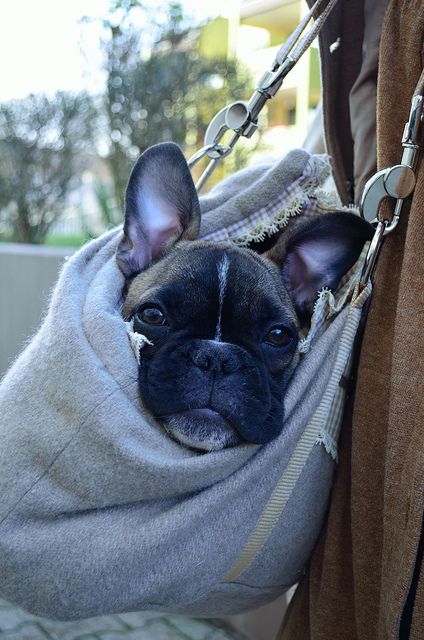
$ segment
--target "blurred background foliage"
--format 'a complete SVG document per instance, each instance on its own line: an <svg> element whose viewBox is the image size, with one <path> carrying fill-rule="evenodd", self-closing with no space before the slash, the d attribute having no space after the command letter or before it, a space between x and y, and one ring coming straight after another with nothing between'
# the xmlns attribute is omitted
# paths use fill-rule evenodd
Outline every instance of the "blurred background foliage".
<svg viewBox="0 0 424 640"><path fill-rule="evenodd" d="M96 131L97 115L93 100L86 94L74 95L59 93L52 98L32 95L25 99L0 105L0 220L13 241L35 243L43 242L51 226L61 215L69 192L77 187L82 173L87 167Z"/></svg>
<svg viewBox="0 0 424 640"><path fill-rule="evenodd" d="M250 98L253 84L248 72L235 60L201 55L199 48L200 25L192 23L179 2L161 3L149 7L147 23L143 0L113 0L107 17L102 19L103 36L99 45L103 52L106 75L106 87L103 95L57 93L54 97L31 95L23 99L0 104L0 238L7 241L77 245L104 230L121 222L123 218L125 188L131 168L138 156L150 145L170 139L182 146L187 158L201 146L206 128L215 113L230 101ZM223 171L231 172L246 165L249 152L241 144L215 175L211 184L223 177ZM136 20L143 11L144 21ZM91 207L97 211L94 217L90 212ZM91 18L83 18L82 22L90 22Z"/></svg>

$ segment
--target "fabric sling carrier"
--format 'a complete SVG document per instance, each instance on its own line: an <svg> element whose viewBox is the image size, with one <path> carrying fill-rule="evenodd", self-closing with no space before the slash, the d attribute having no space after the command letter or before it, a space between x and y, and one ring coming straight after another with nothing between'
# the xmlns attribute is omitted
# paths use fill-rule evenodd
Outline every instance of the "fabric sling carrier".
<svg viewBox="0 0 424 640"><path fill-rule="evenodd" d="M395 219L377 221L374 240L334 292L323 290L318 297L308 333L300 341L299 350L303 355L287 391L285 428L277 439L265 446L244 445L199 456L172 441L140 403L137 387L137 357L140 347L120 313L124 280L114 258L122 229L111 230L82 248L64 265L41 327L0 384L0 425L2 444L0 471L0 595L42 616L72 619L113 612L149 609L205 616L227 615L256 607L277 597L300 579L324 520L337 454L337 442L355 340L366 303L372 292L371 278L384 234L394 228ZM330 170L328 158L296 150L274 165L248 168L223 181L201 199L203 238L245 245L277 232L297 215L341 207L339 202L326 196L321 189ZM398 199L397 215L405 198L413 191L413 173L422 141L423 90L420 84L403 141L405 150L401 164L368 182L362 205L363 215L377 217L380 202L386 195ZM229 152L216 139L207 145L213 165ZM233 125L232 114L247 111L237 107L219 126L219 135ZM237 138L254 125L249 109L248 119L234 131ZM282 51L272 74L284 66L287 52ZM410 180L394 179L399 171ZM321 0L311 10L315 16ZM293 51L293 37L286 47Z"/></svg>

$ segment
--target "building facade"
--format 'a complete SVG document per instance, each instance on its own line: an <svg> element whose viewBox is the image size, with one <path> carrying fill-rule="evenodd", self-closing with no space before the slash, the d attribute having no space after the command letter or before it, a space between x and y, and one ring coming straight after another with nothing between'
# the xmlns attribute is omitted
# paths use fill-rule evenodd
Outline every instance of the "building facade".
<svg viewBox="0 0 424 640"><path fill-rule="evenodd" d="M206 55L218 54L237 57L250 71L254 80L258 80L271 65L280 46L287 38L307 12L307 6L305 0L229 0L226 16L217 18L204 28L200 43L201 51ZM288 75L278 93L268 104L264 113L263 149L258 155L277 155L302 144L312 119L313 112L320 99L320 75L318 49L315 42Z"/></svg>

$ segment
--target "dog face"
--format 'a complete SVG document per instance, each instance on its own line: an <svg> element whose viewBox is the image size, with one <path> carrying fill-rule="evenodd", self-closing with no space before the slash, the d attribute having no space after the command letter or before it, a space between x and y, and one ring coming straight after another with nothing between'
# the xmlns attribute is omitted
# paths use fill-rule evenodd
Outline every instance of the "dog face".
<svg viewBox="0 0 424 640"><path fill-rule="evenodd" d="M293 231L285 233L267 253L260 255L249 249L196 240L200 223L200 210L195 189L184 157L176 145L162 144L151 148L142 155L132 171L127 191L124 235L117 252L118 264L130 282L123 309L124 318L133 320L134 329L150 341L142 348L139 369L139 389L143 403L177 441L191 448L208 451L245 443L266 444L281 433L284 423L284 398L286 387L298 360L296 348L301 319L310 312L318 290L324 286L333 287L356 260L372 227L352 214L332 213L301 223Z"/></svg>
<svg viewBox="0 0 424 640"><path fill-rule="evenodd" d="M256 443L266 443L280 433L284 413L283 404L284 390L295 365L298 324L289 296L281 285L281 278L276 267L257 256L254 252L196 241L184 243L134 280L124 307L125 316L134 318L134 329L147 337L154 344L143 347L139 372L139 386L143 402L158 419L163 421L171 435L191 447L213 449L233 445L245 440Z"/></svg>

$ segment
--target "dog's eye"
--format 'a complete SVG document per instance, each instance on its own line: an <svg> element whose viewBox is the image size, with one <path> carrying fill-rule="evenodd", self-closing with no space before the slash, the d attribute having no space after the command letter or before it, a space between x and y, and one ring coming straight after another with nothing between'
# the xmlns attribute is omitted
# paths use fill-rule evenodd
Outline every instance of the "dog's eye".
<svg viewBox="0 0 424 640"><path fill-rule="evenodd" d="M136 314L141 321L151 325L163 325L167 322L165 316L159 308L155 307L145 307L137 312Z"/></svg>
<svg viewBox="0 0 424 640"><path fill-rule="evenodd" d="M290 344L293 338L292 334L288 328L283 326L277 326L272 329L266 334L265 338L265 342L266 342L278 347L282 347L286 346Z"/></svg>

